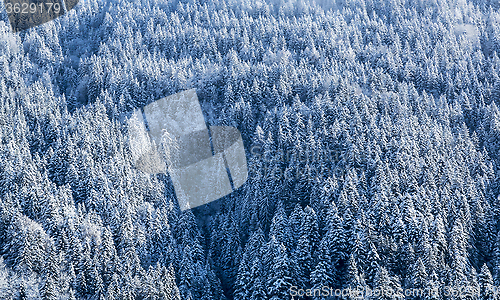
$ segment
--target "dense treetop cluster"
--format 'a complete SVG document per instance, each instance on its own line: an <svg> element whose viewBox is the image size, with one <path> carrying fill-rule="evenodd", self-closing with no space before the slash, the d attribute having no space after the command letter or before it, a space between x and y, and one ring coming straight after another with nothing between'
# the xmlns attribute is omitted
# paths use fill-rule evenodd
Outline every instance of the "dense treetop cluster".
<svg viewBox="0 0 500 300"><path fill-rule="evenodd" d="M493 0L294 0L260 1L238 0L83 0L63 18L14 35L4 14L0 24L0 299L193 299L276 300L291 299L290 288L365 287L397 290L430 287L440 289L433 299L496 299L490 287L500 285L500 4ZM169 175L147 175L136 169L131 159L125 120L132 110L188 88L196 88L208 125L235 125L243 134L251 173L246 184L233 194L201 208L180 212ZM480 294L447 297L444 288L478 287ZM432 297L395 295L369 299L428 299Z"/></svg>

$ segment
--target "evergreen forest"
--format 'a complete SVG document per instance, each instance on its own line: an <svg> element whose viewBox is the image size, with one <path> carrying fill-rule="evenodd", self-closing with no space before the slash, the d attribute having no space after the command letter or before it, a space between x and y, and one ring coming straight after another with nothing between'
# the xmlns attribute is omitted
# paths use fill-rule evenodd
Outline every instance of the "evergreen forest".
<svg viewBox="0 0 500 300"><path fill-rule="evenodd" d="M84 0L57 20L14 34L2 3L0 17L0 299L95 300L243 300L340 299L317 294L294 297L293 290L366 288L395 291L391 294L347 295L344 299L500 300L500 2L493 0ZM164 97L195 87L207 125L237 127L244 140L249 172L248 181L232 194L200 207L181 211L168 173L152 175L137 170L131 157L127 119L134 110ZM436 289L432 294L407 294L408 289Z"/></svg>

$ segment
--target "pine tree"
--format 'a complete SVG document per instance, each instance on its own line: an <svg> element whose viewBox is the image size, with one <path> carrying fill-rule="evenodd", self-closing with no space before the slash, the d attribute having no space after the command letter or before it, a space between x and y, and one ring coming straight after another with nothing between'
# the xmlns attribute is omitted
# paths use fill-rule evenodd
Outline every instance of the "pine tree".
<svg viewBox="0 0 500 300"><path fill-rule="evenodd" d="M250 298L248 299L262 300L266 300L267 298L264 286L261 281L260 278L256 278L255 282L254 283L252 293Z"/></svg>
<svg viewBox="0 0 500 300"><path fill-rule="evenodd" d="M315 258L317 249L319 244L319 230L318 219L315 211L311 207L307 206L304 210L304 217L300 227L301 232L301 236L303 236L309 240L311 244L311 254L313 258Z"/></svg>
<svg viewBox="0 0 500 300"><path fill-rule="evenodd" d="M269 276L267 282L268 299L272 300L285 299L290 299L289 289L291 285L291 281L289 265L289 258L286 250L283 244L279 244L275 238L271 236L270 247L270 251L272 255L272 264L269 271Z"/></svg>
<svg viewBox="0 0 500 300"><path fill-rule="evenodd" d="M294 260L297 264L298 270L296 271L298 275L298 280L299 286L308 287L309 283L310 274L314 267L314 261L312 255L311 256L312 250L311 242L306 235L302 235L299 240L294 255L295 255Z"/></svg>
<svg viewBox="0 0 500 300"><path fill-rule="evenodd" d="M401 297L401 288L391 277L387 271L384 267L380 267L375 277L374 282L374 286L372 294L371 299L397 299Z"/></svg>
<svg viewBox="0 0 500 300"><path fill-rule="evenodd" d="M301 234L301 225L303 221L302 221L304 217L304 213L302 208L300 204L296 204L290 216L289 221L290 228L292 237L292 242L295 247L297 245L296 244Z"/></svg>
<svg viewBox="0 0 500 300"><path fill-rule="evenodd" d="M425 291L426 288L428 288L428 275L424 264L422 259L418 257L416 264L413 266L409 288L413 289L415 291ZM412 299L419 300L427 299L428 295L427 294L413 293Z"/></svg>
<svg viewBox="0 0 500 300"><path fill-rule="evenodd" d="M265 277L261 275L267 270L264 270L260 259L256 257L253 261L250 272L251 281L246 292L249 297L261 297L265 299L267 295L265 288Z"/></svg>
<svg viewBox="0 0 500 300"><path fill-rule="evenodd" d="M44 300L54 300L58 299L58 293L57 293L55 284L52 278L50 277L48 277L45 281L43 285L41 293L42 293L41 298Z"/></svg>
<svg viewBox="0 0 500 300"><path fill-rule="evenodd" d="M332 281L333 283L332 277L330 274L329 269L330 267L323 261L319 261L315 268L311 273L310 278L311 286L313 289L317 289L320 290L324 287L332 287Z"/></svg>
<svg viewBox="0 0 500 300"><path fill-rule="evenodd" d="M276 211L271 224L270 231L270 235L275 237L278 242L284 244L287 249L291 249L292 245L291 239L291 235L287 216L283 206L283 204L280 200L278 203Z"/></svg>
<svg viewBox="0 0 500 300"><path fill-rule="evenodd" d="M321 274L322 282L325 281L323 286L329 286L338 285L340 274L344 273L347 265L348 251L346 244L346 240L344 229L342 222L343 221L338 215L333 203L328 213L327 233L323 237L319 245L318 258L318 266L322 268Z"/></svg>
<svg viewBox="0 0 500 300"><path fill-rule="evenodd" d="M252 295L249 292L252 282L255 278L253 274L258 274L267 270L263 269L262 263L260 259L262 255L262 250L264 242L264 237L262 232L260 228L255 232L253 233L248 241L245 246L245 251L240 262L236 284L235 291L235 299L246 299Z"/></svg>
<svg viewBox="0 0 500 300"><path fill-rule="evenodd" d="M191 254L191 250L189 246L185 246L183 252L183 258L180 265L180 270L179 274L180 276L179 287L179 291L182 299L187 299L192 297L194 291L192 290L195 284L195 273L194 264L192 260Z"/></svg>
<svg viewBox="0 0 500 300"><path fill-rule="evenodd" d="M364 270L366 277L367 283L374 283L375 278L377 273L380 269L381 267L380 263L381 259L375 246L369 239L366 251L366 257L363 257L363 262L365 267Z"/></svg>
<svg viewBox="0 0 500 300"><path fill-rule="evenodd" d="M351 300L357 299L365 294L358 294L363 291L368 287L365 282L363 274L360 274L356 263L356 259L352 253L349 259L347 270L344 281L345 283L344 289L348 289L350 291L349 295L349 299Z"/></svg>
<svg viewBox="0 0 500 300"><path fill-rule="evenodd" d="M451 232L450 251L451 261L448 279L450 283L451 288L459 290L468 287L472 286L472 283L468 280L467 276L470 266L468 259L468 255L466 249L468 240L465 233L463 229L462 220L459 218L457 218Z"/></svg>
<svg viewBox="0 0 500 300"><path fill-rule="evenodd" d="M483 300L489 300L496 299L497 297L495 288L493 284L493 279L488 267L485 263L481 269L481 271L479 275L478 274L478 279L481 291L480 292L480 299Z"/></svg>
<svg viewBox="0 0 500 300"><path fill-rule="evenodd" d="M175 280L175 276L174 271L172 266L171 264L168 268L168 269L163 266L161 270L161 280L163 284L159 287L160 298L163 298L169 300L179 300L181 299L178 287L177 286Z"/></svg>

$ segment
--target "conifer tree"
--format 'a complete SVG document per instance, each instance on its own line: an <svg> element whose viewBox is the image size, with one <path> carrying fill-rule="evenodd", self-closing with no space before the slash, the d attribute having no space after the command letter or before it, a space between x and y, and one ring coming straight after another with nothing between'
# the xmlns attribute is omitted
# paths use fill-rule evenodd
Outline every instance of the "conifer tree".
<svg viewBox="0 0 500 300"><path fill-rule="evenodd" d="M270 266L268 279L267 282L267 291L268 299L273 300L283 299L287 299L290 297L289 290L291 283L290 271L289 258L286 250L283 244L279 244L275 238L271 236L271 240L269 243L270 252L272 255L272 265Z"/></svg>

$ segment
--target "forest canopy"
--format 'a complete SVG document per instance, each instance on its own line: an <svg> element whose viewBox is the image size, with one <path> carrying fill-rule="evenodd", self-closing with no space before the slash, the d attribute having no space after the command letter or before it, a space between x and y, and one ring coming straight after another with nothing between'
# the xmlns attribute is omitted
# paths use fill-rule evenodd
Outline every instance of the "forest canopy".
<svg viewBox="0 0 500 300"><path fill-rule="evenodd" d="M500 3L495 0L296 0L258 1L238 0L83 0L65 15L53 21L19 33L13 33L4 12L0 24L0 299L193 299L276 300L291 299L291 286L302 289L363 287L399 290L430 287L440 290L432 299L499 299L492 288L500 284ZM209 205L181 212L168 174L150 175L134 168L125 118L133 111L156 100L192 88L196 89L208 126L237 126L244 140L250 172L247 182L237 191ZM479 292L455 297L446 293L446 289L476 288ZM369 299L431 299L427 296L397 294Z"/></svg>

